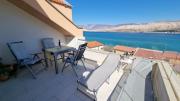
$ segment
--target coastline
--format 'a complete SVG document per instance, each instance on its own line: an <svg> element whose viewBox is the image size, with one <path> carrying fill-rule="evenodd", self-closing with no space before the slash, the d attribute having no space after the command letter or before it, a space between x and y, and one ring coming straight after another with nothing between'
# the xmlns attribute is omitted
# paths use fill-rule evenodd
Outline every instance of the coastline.
<svg viewBox="0 0 180 101"><path fill-rule="evenodd" d="M155 50L166 51L173 51L180 52L180 44L177 43L180 43L179 37L180 39L180 34L163 33L161 32L158 33L154 32L139 33L133 32L114 32L84 32L84 36L87 41L98 41L108 46L108 45L113 46L120 45L129 46L137 48L142 48Z"/></svg>
<svg viewBox="0 0 180 101"><path fill-rule="evenodd" d="M146 34L151 33L164 34L173 34L171 35L176 34L180 34L180 32L153 32L155 31L151 32L139 32L125 31L104 31L90 30L84 30L84 32L107 32L120 33L148 33Z"/></svg>

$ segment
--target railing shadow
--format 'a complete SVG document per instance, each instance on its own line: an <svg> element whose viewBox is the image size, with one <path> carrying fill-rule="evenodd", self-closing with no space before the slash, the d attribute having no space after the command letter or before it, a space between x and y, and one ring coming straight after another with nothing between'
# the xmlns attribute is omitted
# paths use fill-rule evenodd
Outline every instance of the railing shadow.
<svg viewBox="0 0 180 101"><path fill-rule="evenodd" d="M151 76L151 72L150 71L146 77L145 82L145 91L144 95L145 93L144 97L144 101L154 101L154 97L153 88Z"/></svg>

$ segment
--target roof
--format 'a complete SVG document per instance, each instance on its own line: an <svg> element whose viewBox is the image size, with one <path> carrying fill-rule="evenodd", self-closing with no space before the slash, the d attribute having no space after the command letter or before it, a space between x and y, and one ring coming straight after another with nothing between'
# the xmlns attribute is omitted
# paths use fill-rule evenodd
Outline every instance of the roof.
<svg viewBox="0 0 180 101"><path fill-rule="evenodd" d="M125 46L120 46L118 45L114 47L114 50L126 52L135 52L136 50L136 48L129 47Z"/></svg>
<svg viewBox="0 0 180 101"><path fill-rule="evenodd" d="M135 56L147 58L156 59L161 59L161 57L163 53L160 51L151 50L143 49L138 49L136 53L135 52Z"/></svg>
<svg viewBox="0 0 180 101"><path fill-rule="evenodd" d="M87 47L89 48L93 48L101 46L103 46L103 44L97 41L91 41L93 42L88 42Z"/></svg>
<svg viewBox="0 0 180 101"><path fill-rule="evenodd" d="M162 56L163 59L176 59L178 55L178 53L176 52L165 51Z"/></svg>
<svg viewBox="0 0 180 101"><path fill-rule="evenodd" d="M51 1L60 5L61 5L71 8L73 6L65 0L51 0Z"/></svg>
<svg viewBox="0 0 180 101"><path fill-rule="evenodd" d="M178 57L176 58L180 60L180 54L178 54L177 56Z"/></svg>
<svg viewBox="0 0 180 101"><path fill-rule="evenodd" d="M31 15L44 22L53 28L60 32L66 36L82 36L83 34L83 30L76 25L75 25L73 21L71 20L59 10L51 3L53 3L52 0L11 0L7 0L11 3L15 5L21 9L25 11ZM67 3L64 0L53 0L54 1L60 2L64 1L63 3ZM62 20L57 20L60 19Z"/></svg>

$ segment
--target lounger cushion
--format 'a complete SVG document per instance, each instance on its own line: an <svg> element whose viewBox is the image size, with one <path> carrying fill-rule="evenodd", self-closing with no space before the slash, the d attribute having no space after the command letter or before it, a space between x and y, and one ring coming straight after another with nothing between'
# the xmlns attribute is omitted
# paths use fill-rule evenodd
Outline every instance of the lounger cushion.
<svg viewBox="0 0 180 101"><path fill-rule="evenodd" d="M82 78L78 81L85 86L90 90L93 91L97 91L100 86L105 82L116 69L118 66L120 60L120 56L116 54L109 54L104 61L100 67L99 67L95 70L86 78Z"/></svg>

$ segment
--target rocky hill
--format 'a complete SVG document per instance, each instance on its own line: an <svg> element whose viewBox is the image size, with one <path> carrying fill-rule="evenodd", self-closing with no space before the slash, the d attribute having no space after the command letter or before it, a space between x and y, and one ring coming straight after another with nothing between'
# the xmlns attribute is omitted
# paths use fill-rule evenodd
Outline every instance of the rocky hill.
<svg viewBox="0 0 180 101"><path fill-rule="evenodd" d="M155 22L149 23L133 24L135 23L130 24L126 24L112 25L101 25L99 24L93 25L94 24L81 26L82 27L86 30L89 31L98 31L113 32L180 32L180 21L165 21L163 22Z"/></svg>

